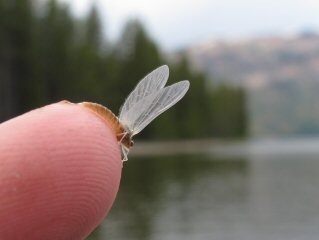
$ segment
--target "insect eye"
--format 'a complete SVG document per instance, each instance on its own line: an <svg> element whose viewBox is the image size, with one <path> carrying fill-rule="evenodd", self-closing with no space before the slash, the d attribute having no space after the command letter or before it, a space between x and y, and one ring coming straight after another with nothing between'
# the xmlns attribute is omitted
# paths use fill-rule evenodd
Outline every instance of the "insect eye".
<svg viewBox="0 0 319 240"><path fill-rule="evenodd" d="M130 143L130 147L133 147L134 143L135 142L131 140Z"/></svg>

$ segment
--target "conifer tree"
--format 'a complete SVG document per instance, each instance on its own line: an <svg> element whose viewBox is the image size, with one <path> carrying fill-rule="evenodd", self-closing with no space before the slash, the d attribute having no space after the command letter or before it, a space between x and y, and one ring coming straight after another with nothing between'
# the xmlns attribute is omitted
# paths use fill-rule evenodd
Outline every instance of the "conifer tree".
<svg viewBox="0 0 319 240"><path fill-rule="evenodd" d="M76 50L73 56L74 67L73 71L74 77L74 92L73 96L75 101L82 101L84 99L97 102L100 101L103 95L104 85L106 74L105 70L107 65L102 66L105 53L102 47L103 43L103 39L100 21L97 9L93 6L89 14L81 25L82 31L76 44L77 44Z"/></svg>
<svg viewBox="0 0 319 240"><path fill-rule="evenodd" d="M68 89L72 89L71 61L71 54L74 46L73 42L73 22L69 11L67 7L63 5L59 5L55 0L50 0L47 4L45 13L39 21L37 40L37 50L36 75L43 84L43 95L45 103L51 103L68 97L67 95Z"/></svg>
<svg viewBox="0 0 319 240"><path fill-rule="evenodd" d="M125 99L125 98L141 78L145 76L145 74L151 71L163 63L161 55L157 46L151 38L147 34L144 28L140 22L136 20L131 20L126 25L116 50L120 67L119 70L117 89L119 93L121 99Z"/></svg>
<svg viewBox="0 0 319 240"><path fill-rule="evenodd" d="M8 1L0 0L0 64L0 105L1 109L0 114L0 120L3 120L21 113L26 110L28 93L27 93L30 77L30 67L28 62L30 45L31 21L32 13L30 0L22 0Z"/></svg>

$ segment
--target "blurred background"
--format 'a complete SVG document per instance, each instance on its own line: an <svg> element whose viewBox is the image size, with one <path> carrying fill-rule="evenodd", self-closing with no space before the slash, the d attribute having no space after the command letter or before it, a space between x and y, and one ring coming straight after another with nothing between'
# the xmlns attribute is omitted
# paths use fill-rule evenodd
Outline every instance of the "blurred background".
<svg viewBox="0 0 319 240"><path fill-rule="evenodd" d="M121 104L139 80L152 70L163 64L170 65L170 83L186 79L191 81L190 90L180 102L153 122L135 139L137 143L124 166L121 187L113 209L105 220L91 235L88 239L129 239L133 240L186 239L264 240L268 239L289 240L293 239L314 240L319 236L319 104L319 2L314 0L299 1L233 0L220 1L202 0L193 1L171 0L154 1L68 0L0 0L0 122L4 121L35 108L65 99L74 102L88 101L101 103L117 114Z"/></svg>

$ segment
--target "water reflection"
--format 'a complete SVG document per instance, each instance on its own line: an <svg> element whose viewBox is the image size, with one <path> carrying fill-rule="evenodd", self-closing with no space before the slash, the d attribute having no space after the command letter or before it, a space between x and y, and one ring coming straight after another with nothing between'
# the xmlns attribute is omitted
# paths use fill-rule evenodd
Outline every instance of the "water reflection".
<svg viewBox="0 0 319 240"><path fill-rule="evenodd" d="M252 180L250 197L251 215L250 228L254 230L250 232L252 236L261 239L305 239L313 240L318 239L319 231L319 155L307 154L301 155L255 156L251 162L252 170L251 178Z"/></svg>
<svg viewBox="0 0 319 240"><path fill-rule="evenodd" d="M134 159L130 159L123 169L123 176L120 191L113 209L107 219L94 234L94 239L104 239L104 235L109 239L184 239L196 232L198 227L210 229L214 220L212 216L218 217L223 214L223 209L233 205L243 205L246 201L249 182L247 178L249 169L248 162L243 159L219 159L201 155L192 156L164 157Z"/></svg>
<svg viewBox="0 0 319 240"><path fill-rule="evenodd" d="M315 154L266 155L253 153L242 158L236 157L220 158L204 155L191 155L175 157L164 157L131 159L125 164L121 188L116 202L109 216L90 238L95 240L104 239L153 240L171 239L175 240L186 239L204 240L208 239L261 240L277 239L282 240L300 239L313 240L318 239L319 232L319 155Z"/></svg>

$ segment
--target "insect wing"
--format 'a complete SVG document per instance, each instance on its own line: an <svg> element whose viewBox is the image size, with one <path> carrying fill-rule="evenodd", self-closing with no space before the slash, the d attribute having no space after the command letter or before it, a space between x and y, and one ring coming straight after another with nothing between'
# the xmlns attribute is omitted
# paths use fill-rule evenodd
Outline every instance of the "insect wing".
<svg viewBox="0 0 319 240"><path fill-rule="evenodd" d="M164 88L154 93L150 94L141 100L132 107L129 111L125 113L126 119L120 119L132 132L132 136L138 133L142 130L154 119L163 112L165 111L179 101L186 93L189 87L189 81L182 81L169 86Z"/></svg>
<svg viewBox="0 0 319 240"><path fill-rule="evenodd" d="M119 119L127 119L127 114L133 106L134 106L142 99L143 99L149 95L153 94L158 91L164 87L168 79L169 73L169 69L167 65L162 65L164 66L159 67L151 72L140 81L135 88L129 95L122 106L120 110L119 117Z"/></svg>

